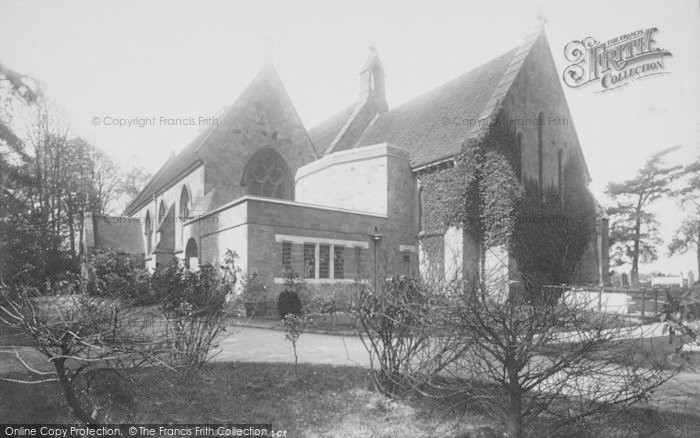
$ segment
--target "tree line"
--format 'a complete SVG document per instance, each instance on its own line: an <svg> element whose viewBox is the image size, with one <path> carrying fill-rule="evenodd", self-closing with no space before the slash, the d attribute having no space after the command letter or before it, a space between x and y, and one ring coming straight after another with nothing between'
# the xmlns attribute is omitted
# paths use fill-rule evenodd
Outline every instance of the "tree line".
<svg viewBox="0 0 700 438"><path fill-rule="evenodd" d="M610 235L610 245L613 264L619 266L626 263L631 265L631 285L639 285L639 264L653 262L659 258L659 248L664 243L659 235L660 224L655 213L651 209L655 202L665 198L674 200L679 208L679 214L685 211L685 218L667 247L669 256L680 254L695 250L697 258L697 272L700 272L700 247L698 243L700 239L700 158L685 165L667 165L665 161L669 154L680 148L676 146L662 150L651 155L632 178L618 183L611 182L607 185L606 194L612 198L614 204L607 211L611 218Z"/></svg>
<svg viewBox="0 0 700 438"><path fill-rule="evenodd" d="M138 193L150 176L144 168L125 168L101 150L80 137L73 136L58 107L45 93L38 82L27 76L16 72L0 63L0 282L22 281L36 284L44 279L53 283L69 272L79 271L80 244L85 213L119 214Z"/></svg>

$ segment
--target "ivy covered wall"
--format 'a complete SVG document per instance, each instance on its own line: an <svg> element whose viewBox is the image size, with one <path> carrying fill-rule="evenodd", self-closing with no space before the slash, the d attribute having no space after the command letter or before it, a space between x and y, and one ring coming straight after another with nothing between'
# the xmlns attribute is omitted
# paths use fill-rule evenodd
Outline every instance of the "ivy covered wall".
<svg viewBox="0 0 700 438"><path fill-rule="evenodd" d="M464 250L484 252L486 248L507 247L521 275L539 283L553 284L571 281L577 265L595 231L595 203L586 186L586 175L581 156L574 154L568 157L560 179L561 187L551 184L543 186L528 174L523 178L516 173L521 169L522 158L517 131L509 122L510 118L501 110L482 139L467 142L454 162L419 175L421 187L422 243L429 259L439 258L439 240L434 237L450 226L462 227L475 246Z"/></svg>

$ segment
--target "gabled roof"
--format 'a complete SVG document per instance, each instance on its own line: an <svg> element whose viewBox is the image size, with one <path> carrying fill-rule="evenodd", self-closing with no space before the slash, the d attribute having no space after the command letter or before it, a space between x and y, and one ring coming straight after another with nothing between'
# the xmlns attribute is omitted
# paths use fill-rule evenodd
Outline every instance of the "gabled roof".
<svg viewBox="0 0 700 438"><path fill-rule="evenodd" d="M216 129L216 125L213 124L198 134L193 141L186 146L179 154L171 156L169 158L152 178L144 188L125 210L125 215L132 215L145 204L150 200L153 195L157 194L169 185L169 183L176 179L189 169L202 164L201 158L198 153L199 147L210 134Z"/></svg>
<svg viewBox="0 0 700 438"><path fill-rule="evenodd" d="M459 153L464 142L469 136L475 126L469 122L478 120L511 62L517 49L514 49L485 64L470 71L429 92L380 115L359 140L356 147L366 146L381 143L393 143L411 152L411 166L417 167L444 159Z"/></svg>
<svg viewBox="0 0 700 438"><path fill-rule="evenodd" d="M324 155L353 148L377 115L387 111L388 107L385 94L385 72L376 48L370 46L370 54L360 73L360 96L358 101L325 121L313 129L309 131L309 135L317 151Z"/></svg>
<svg viewBox="0 0 700 438"><path fill-rule="evenodd" d="M324 155L326 151L330 146L340 130L344 127L346 123L352 115L357 105L358 104L352 104L308 131L309 135L317 151L320 156Z"/></svg>
<svg viewBox="0 0 700 438"><path fill-rule="evenodd" d="M227 120L243 120L247 123L258 123L245 113L251 108L247 107L253 102L266 101L266 93L273 87L283 103L288 102L294 117L298 118L296 111L272 63L268 60L233 104L217 118L218 123L213 123L203 131L177 155L170 157L145 187L126 209L125 214L130 215L134 214L151 200L154 195L158 195L169 188L171 184L177 182L185 173L202 165L210 165L212 158L208 151L214 147L214 142L221 141L221 133L226 131ZM216 197L208 197L215 202L223 202L229 194L224 190L219 190ZM310 141L307 136L310 152L316 159L316 154ZM305 130L303 135L308 135Z"/></svg>
<svg viewBox="0 0 700 438"><path fill-rule="evenodd" d="M429 92L386 112L381 112L367 124L352 147L356 148L381 143L392 143L411 152L411 164L414 169L440 162L458 154L466 140L479 137L487 131L489 121L496 114L536 41L541 37L545 39L541 24L534 32L527 36L521 45ZM336 139L350 122L358 108L357 104L345 109L311 130L309 135L319 151L332 152Z"/></svg>

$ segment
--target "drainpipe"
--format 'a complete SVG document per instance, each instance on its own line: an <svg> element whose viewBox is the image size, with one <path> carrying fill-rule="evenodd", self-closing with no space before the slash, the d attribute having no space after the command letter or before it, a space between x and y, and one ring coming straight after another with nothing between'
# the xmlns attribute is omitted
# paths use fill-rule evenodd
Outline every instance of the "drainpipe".
<svg viewBox="0 0 700 438"><path fill-rule="evenodd" d="M378 245L381 240L384 236L381 234L375 233L371 235L374 245L374 288L375 294L378 290L378 273L379 275L378 266ZM375 230L376 232L376 227Z"/></svg>

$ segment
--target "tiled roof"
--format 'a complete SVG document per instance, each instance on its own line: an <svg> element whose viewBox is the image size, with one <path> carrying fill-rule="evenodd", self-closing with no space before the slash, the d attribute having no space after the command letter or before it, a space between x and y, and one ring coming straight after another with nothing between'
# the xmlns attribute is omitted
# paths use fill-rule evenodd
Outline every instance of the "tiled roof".
<svg viewBox="0 0 700 438"><path fill-rule="evenodd" d="M179 179L189 170L196 168L199 164L210 166L213 161L219 159L210 152L221 145L217 143L222 141L222 134L233 121L253 126L260 123L258 105L262 102L273 100L280 108L270 109L271 113L277 116L292 113L298 120L298 116L271 61L266 63L234 103L229 107L217 118L218 122L211 125L203 131L187 146L178 154L170 158L161 168L131 204L127 208L125 214L132 215L142 208L154 195L158 195ZM208 198L208 206L213 208L231 200L233 194L221 187ZM304 139L309 150L301 151L310 154L314 160L317 156L309 138ZM229 146L241 148L248 147L240 142ZM304 129L304 136L308 135ZM202 203L199 207L206 206ZM286 128L290 131L294 128Z"/></svg>
<svg viewBox="0 0 700 438"><path fill-rule="evenodd" d="M318 125L308 131L309 136L313 143L319 156L323 156L334 140L339 132L350 118L355 110L358 104L352 104Z"/></svg>
<svg viewBox="0 0 700 438"><path fill-rule="evenodd" d="M474 124L470 125L470 121L479 120L519 48L506 53L485 64L470 71L429 92L380 115L376 121L370 125L355 147L359 147L382 143L390 143L408 150L412 155L411 163L414 168L447 158L459 152L464 141L469 138L474 130Z"/></svg>
<svg viewBox="0 0 700 438"><path fill-rule="evenodd" d="M216 123L212 125L198 134L193 141L186 146L179 154L170 157L139 194L131 203L125 211L125 215L132 215L144 204L150 200L152 196L158 193L168 185L172 181L194 165L202 162L198 154L199 147L214 129L216 129Z"/></svg>

